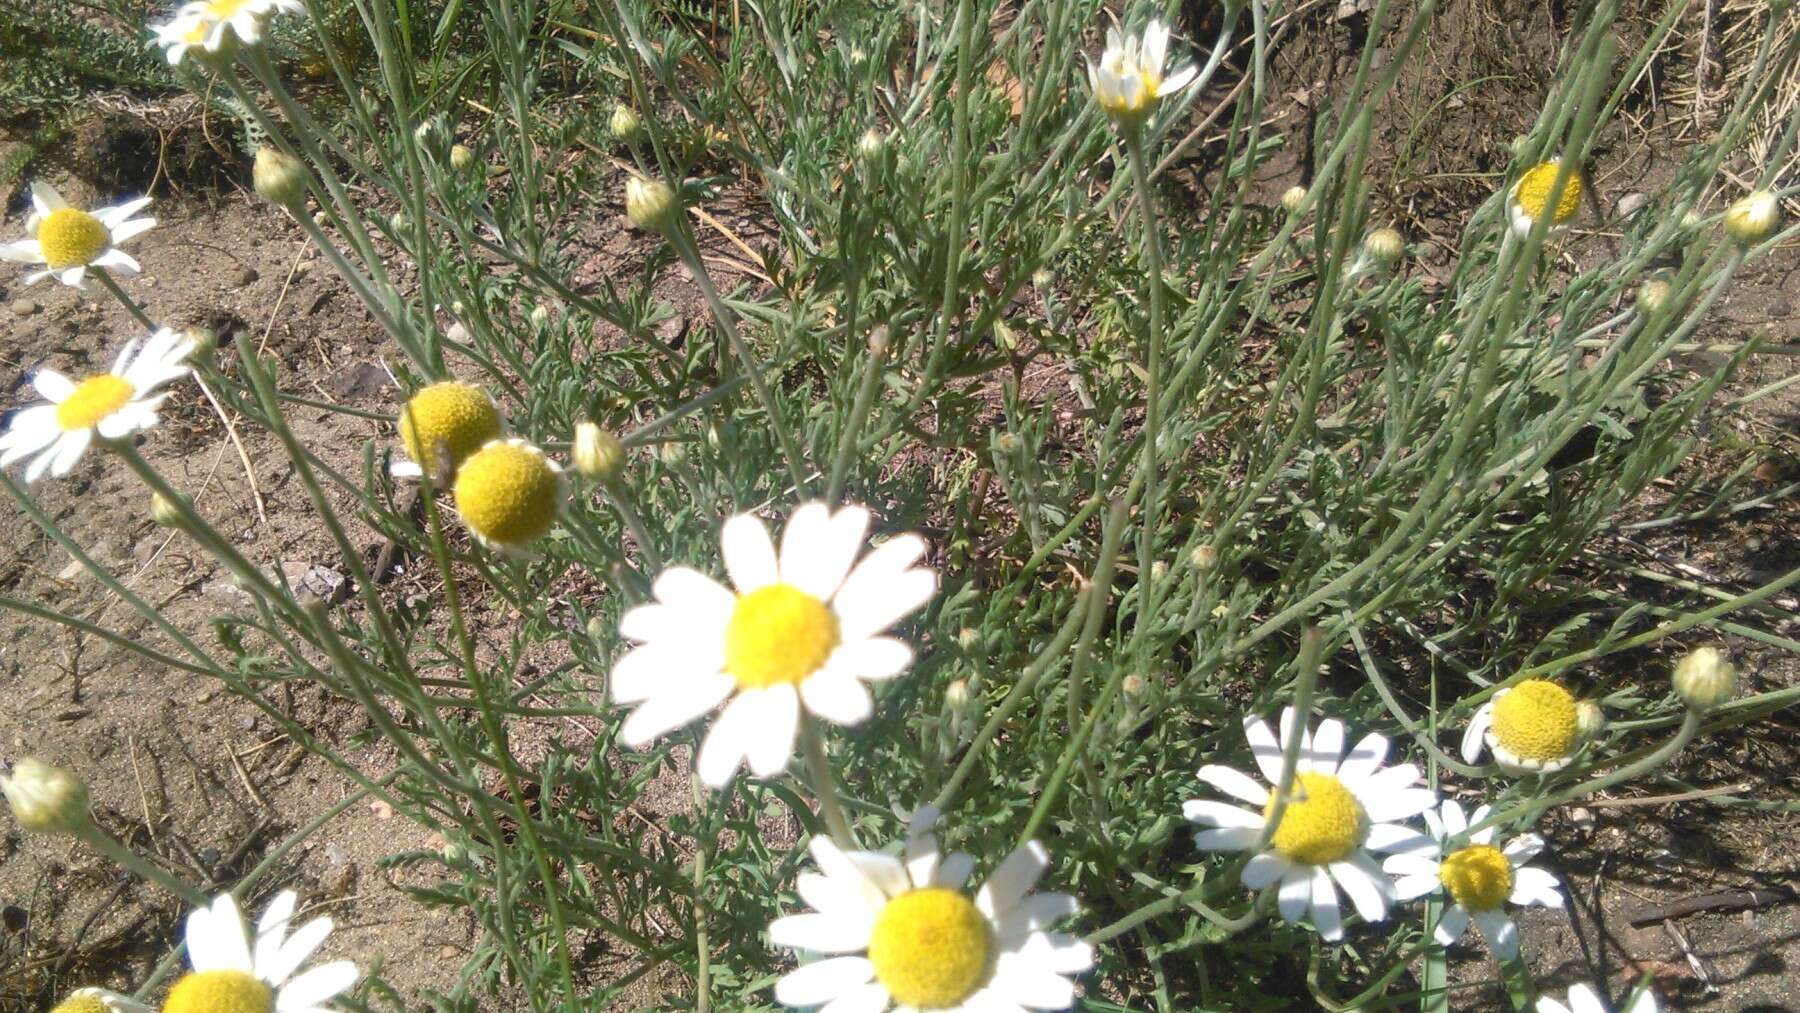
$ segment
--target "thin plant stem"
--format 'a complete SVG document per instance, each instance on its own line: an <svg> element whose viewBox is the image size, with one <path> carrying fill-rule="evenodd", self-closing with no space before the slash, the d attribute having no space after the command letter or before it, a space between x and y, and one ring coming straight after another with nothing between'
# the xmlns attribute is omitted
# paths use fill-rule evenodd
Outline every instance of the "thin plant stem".
<svg viewBox="0 0 1800 1013"><path fill-rule="evenodd" d="M841 848L852 849L856 846L854 836L840 803L835 780L816 719L803 709L800 716L799 735L812 788L831 836Z"/></svg>
<svg viewBox="0 0 1800 1013"><path fill-rule="evenodd" d="M151 882L196 907L204 907L210 900L203 891L171 874L142 856L125 847L96 825L89 819L74 831L74 835L107 858L129 871Z"/></svg>
<svg viewBox="0 0 1800 1013"><path fill-rule="evenodd" d="M118 302L127 310L140 325L152 331L159 330L158 326L151 318L121 287L108 270L102 267L90 266L88 270L114 298Z"/></svg>
<svg viewBox="0 0 1800 1013"><path fill-rule="evenodd" d="M1146 407L1141 466L1144 490L1139 512L1138 556L1139 606L1135 637L1141 644L1152 628L1159 592L1152 559L1158 526L1160 452L1165 301L1160 227L1155 206L1154 189L1143 147L1142 126L1134 123L1122 130L1134 181L1142 231L1150 315L1146 340Z"/></svg>

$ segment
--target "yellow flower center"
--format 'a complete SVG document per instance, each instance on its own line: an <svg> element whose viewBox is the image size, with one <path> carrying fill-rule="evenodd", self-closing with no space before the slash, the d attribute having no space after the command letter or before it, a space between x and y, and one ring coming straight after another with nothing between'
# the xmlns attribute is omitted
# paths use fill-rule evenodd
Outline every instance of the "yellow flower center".
<svg viewBox="0 0 1800 1013"><path fill-rule="evenodd" d="M52 1009L50 1013L110 1013L103 999L93 994L84 994L70 997Z"/></svg>
<svg viewBox="0 0 1800 1013"><path fill-rule="evenodd" d="M522 547L547 533L555 520L561 492L557 475L540 452L526 445L493 442L465 460L454 485L456 508L473 531L489 541L505 546Z"/></svg>
<svg viewBox="0 0 1800 1013"><path fill-rule="evenodd" d="M1495 740L1509 752L1520 758L1541 761L1560 759L1568 755L1576 743L1578 731L1577 709L1573 697L1559 685L1545 680L1527 680L1514 686L1495 702L1492 727Z"/></svg>
<svg viewBox="0 0 1800 1013"><path fill-rule="evenodd" d="M1312 772L1303 772L1296 775L1294 790L1286 805L1271 842L1276 851L1297 863L1308 865L1324 865L1343 859L1364 842L1368 831L1368 820L1362 804L1335 776ZM1272 791L1265 809L1265 818L1272 813L1277 795Z"/></svg>
<svg viewBox="0 0 1800 1013"><path fill-rule="evenodd" d="M1475 845L1456 851L1445 858L1440 866L1439 879L1453 899L1469 911L1487 911L1496 909L1510 896L1513 884L1512 865L1500 849L1487 845Z"/></svg>
<svg viewBox="0 0 1800 1013"><path fill-rule="evenodd" d="M500 418L492 401L480 388L454 381L444 381L422 388L408 403L399 420L399 434L408 455L415 462L435 468L441 456L447 459L452 470L472 453L501 434Z"/></svg>
<svg viewBox="0 0 1800 1013"><path fill-rule="evenodd" d="M274 995L270 987L248 973L233 969L190 973L177 982L164 1002L163 1013L274 1013Z"/></svg>
<svg viewBox="0 0 1800 1013"><path fill-rule="evenodd" d="M1534 220L1540 217L1549 201L1551 189L1560 171L1558 163L1546 162L1538 165L1527 171L1518 183L1515 198L1522 209ZM1582 184L1579 172L1571 172L1557 200L1552 217L1552 224L1560 225L1569 221L1577 214L1582 194Z"/></svg>
<svg viewBox="0 0 1800 1013"><path fill-rule="evenodd" d="M213 0L207 7L207 12L211 17L221 20L229 19L237 14L251 0Z"/></svg>
<svg viewBox="0 0 1800 1013"><path fill-rule="evenodd" d="M739 597L725 635L726 669L743 689L759 689L782 683L798 683L822 667L840 642L838 619L821 600L788 584L776 583Z"/></svg>
<svg viewBox="0 0 1800 1013"><path fill-rule="evenodd" d="M59 427L65 431L90 429L125 406L136 392L131 383L111 373L101 373L85 379L57 407L56 417Z"/></svg>
<svg viewBox="0 0 1800 1013"><path fill-rule="evenodd" d="M52 211L40 221L37 230L37 238L47 267L58 270L89 264L104 250L110 239L109 231L97 218L87 212L72 208L60 208Z"/></svg>
<svg viewBox="0 0 1800 1013"><path fill-rule="evenodd" d="M900 1005L926 1009L949 1008L964 1002L989 977L992 942L988 921L964 894L938 886L911 890L888 902L876 919L867 953L879 981Z"/></svg>

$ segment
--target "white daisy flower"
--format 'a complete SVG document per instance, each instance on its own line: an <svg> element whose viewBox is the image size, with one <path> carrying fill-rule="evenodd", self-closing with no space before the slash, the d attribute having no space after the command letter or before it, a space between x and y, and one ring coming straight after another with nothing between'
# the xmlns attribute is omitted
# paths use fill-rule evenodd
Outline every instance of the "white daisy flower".
<svg viewBox="0 0 1800 1013"><path fill-rule="evenodd" d="M142 269L137 261L116 247L156 225L156 219L131 217L152 202L146 196L115 206L86 211L72 207L52 185L39 180L31 184L33 209L25 222L30 238L0 245L0 259L21 263L45 265L45 269L26 275L26 285L53 275L65 284L82 290L88 267L99 267L133 275Z"/></svg>
<svg viewBox="0 0 1800 1013"><path fill-rule="evenodd" d="M828 837L814 837L810 849L819 870L798 875L797 892L815 911L778 918L769 926L774 944L835 956L802 965L779 980L774 991L778 1002L797 1007L825 1004L821 1013L882 1013L887 1010L986 1013L1004 1010L1068 1008L1077 998L1071 976L1091 968L1092 946L1067 933L1047 931L1049 926L1078 912L1076 899L1064 893L1029 893L1050 862L1044 846L1033 841L1008 856L973 896L965 891L975 860L960 851L940 859L937 842L929 830L937 813L924 806L912 822L902 859L879 853L841 851Z"/></svg>
<svg viewBox="0 0 1800 1013"><path fill-rule="evenodd" d="M1156 102L1187 87L1197 77L1197 68L1189 65L1165 78L1163 71L1169 34L1168 26L1154 19L1145 28L1141 36L1122 34L1117 26L1108 29L1106 48L1099 62L1089 61L1088 72L1091 87L1100 106L1116 120L1134 121L1146 115Z"/></svg>
<svg viewBox="0 0 1800 1013"><path fill-rule="evenodd" d="M259 920L253 939L232 896L222 893L211 906L190 912L184 937L192 971L176 982L163 1004L163 1013L326 1013L325 1003L355 985L360 976L355 964L345 959L295 973L322 944L334 925L328 916L305 923L290 936L287 931L296 908L296 893L286 890L273 899Z"/></svg>
<svg viewBox="0 0 1800 1013"><path fill-rule="evenodd" d="M1547 997L1538 999L1535 1009L1539 1013L1607 1013L1606 1005L1593 988L1584 984L1572 986L1569 992L1567 1004ZM1646 988L1636 993L1618 1013L1658 1013L1658 1005L1654 994Z"/></svg>
<svg viewBox="0 0 1800 1013"><path fill-rule="evenodd" d="M234 42L253 46L260 41L262 30L268 17L280 12L300 13L304 11L302 0L195 0L180 7L170 22L154 27L158 44L164 46L169 65L178 65L190 49L198 47L208 54L216 54Z"/></svg>
<svg viewBox="0 0 1800 1013"><path fill-rule="evenodd" d="M62 1002L51 1009L50 1013L154 1013L152 1008L127 996L103 988L85 987L73 992Z"/></svg>
<svg viewBox="0 0 1800 1013"><path fill-rule="evenodd" d="M1533 679L1500 690L1473 715L1460 745L1465 762L1478 763L1485 746L1501 769L1516 775L1527 773L1553 773L1570 765L1581 745L1579 708L1572 695L1557 683Z"/></svg>
<svg viewBox="0 0 1800 1013"><path fill-rule="evenodd" d="M1443 890L1449 898L1434 934L1439 945L1450 946L1463 936L1471 921L1481 930L1498 960L1511 960L1519 955L1518 926L1502 907L1506 903L1561 908L1565 902L1557 879L1548 871L1525 864L1541 852L1546 844L1538 834L1522 834L1505 841L1496 841L1496 827L1488 826L1470 835L1465 846L1446 849L1450 842L1487 818L1492 807L1480 806L1469 819L1456 800L1445 800L1437 810L1423 813L1436 846L1425 852L1412 851L1389 856L1383 863L1384 871L1396 877L1395 894L1403 902Z"/></svg>
<svg viewBox="0 0 1800 1013"><path fill-rule="evenodd" d="M1392 852L1429 847L1429 838L1399 823L1436 806L1435 791L1413 786L1422 774L1413 763L1382 767L1391 747L1387 738L1371 732L1345 755L1346 727L1334 718L1322 721L1316 734L1308 734L1291 706L1281 716L1281 743L1263 720L1248 716L1243 724L1256 764L1271 786L1280 784L1284 743L1302 737L1292 794L1264 849L1248 860L1239 877L1245 887L1255 891L1279 883L1278 909L1284 920L1295 923L1309 913L1323 940L1334 941L1343 937L1338 891L1340 887L1366 922L1381 921L1394 897L1392 884L1368 851ZM1209 828L1197 834L1197 846L1206 850L1247 850L1260 845L1275 792L1236 769L1210 764L1197 771L1201 780L1256 809L1211 800L1190 800L1183 805L1186 818Z"/></svg>
<svg viewBox="0 0 1800 1013"><path fill-rule="evenodd" d="M664 570L654 585L655 602L631 609L621 618L620 633L639 643L613 668L611 694L615 703L640 704L623 726L621 740L634 749L729 700L701 747L697 767L704 782L724 786L744 758L757 776L771 776L785 770L794 746L800 707L839 725L854 725L869 717L873 703L861 681L894 677L909 665L914 654L906 642L880 634L929 600L937 585L932 570L913 565L927 550L923 539L908 533L887 540L857 562L871 518L867 510L853 505L833 513L821 502L800 506L788 521L779 557L763 523L747 513L730 518L722 531L722 555L736 593L695 570L679 566Z"/></svg>
<svg viewBox="0 0 1800 1013"><path fill-rule="evenodd" d="M168 395L157 389L189 372L186 360L191 346L187 340L166 327L151 334L146 342L134 338L125 345L110 371L94 374L77 383L61 373L44 367L33 374L33 385L50 403L19 410L5 433L0 435L0 469L26 457L36 456L25 472L26 483L34 482L46 472L59 477L70 472L96 436L112 441L152 427L157 423L157 410Z"/></svg>
<svg viewBox="0 0 1800 1013"><path fill-rule="evenodd" d="M1580 171L1572 172L1559 192L1554 207L1550 208L1551 190L1561 170L1559 158L1553 158L1526 171L1508 192L1508 211L1510 227L1517 238L1525 239L1537 221L1549 210L1549 232L1554 233L1566 230L1579 212L1583 186Z"/></svg>

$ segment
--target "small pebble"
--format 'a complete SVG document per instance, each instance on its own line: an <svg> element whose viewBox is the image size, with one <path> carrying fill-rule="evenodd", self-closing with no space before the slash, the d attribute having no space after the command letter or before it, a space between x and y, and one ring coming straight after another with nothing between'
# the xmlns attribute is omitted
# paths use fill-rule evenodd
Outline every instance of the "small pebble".
<svg viewBox="0 0 1800 1013"><path fill-rule="evenodd" d="M250 267L245 266L238 271L235 277L236 284L241 287L255 282L259 277L258 271Z"/></svg>
<svg viewBox="0 0 1800 1013"><path fill-rule="evenodd" d="M14 300L11 304L11 310L14 315L20 317L29 317L39 312L41 308L37 302L24 298Z"/></svg>

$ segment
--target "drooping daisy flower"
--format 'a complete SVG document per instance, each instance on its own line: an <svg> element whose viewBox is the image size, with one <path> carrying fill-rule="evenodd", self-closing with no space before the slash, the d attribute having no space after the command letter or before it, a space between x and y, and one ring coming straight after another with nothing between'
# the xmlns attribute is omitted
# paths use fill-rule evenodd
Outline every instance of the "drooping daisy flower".
<svg viewBox="0 0 1800 1013"><path fill-rule="evenodd" d="M504 427L498 406L482 388L456 381L442 381L422 388L403 406L398 423L398 433L410 461L397 462L389 469L395 477L417 479L423 474L423 465L430 463L435 481L446 482L462 462L489 442L501 437Z"/></svg>
<svg viewBox="0 0 1800 1013"><path fill-rule="evenodd" d="M155 218L132 218L152 201L146 196L116 206L87 211L71 207L54 186L39 180L31 184L33 210L25 222L30 238L0 245L0 259L27 264L43 264L45 269L26 275L26 285L53 275L65 284L78 289L84 288L88 267L99 267L134 275L142 269L137 261L116 247L156 225Z"/></svg>
<svg viewBox="0 0 1800 1013"><path fill-rule="evenodd" d="M287 931L295 911L296 894L286 890L274 898L259 919L253 939L232 896L222 893L209 908L196 909L188 916L185 939L191 971L175 983L164 1002L162 1013L319 1013L332 998L352 987L360 977L354 962L336 961L295 974L327 937L334 924L327 916L305 923L290 936Z"/></svg>
<svg viewBox="0 0 1800 1013"><path fill-rule="evenodd" d="M1539 999L1536 1004L1536 1013L1607 1013L1607 1006L1593 988L1583 983L1572 987L1568 992L1568 1004L1546 997ZM1644 989L1634 995L1618 1013L1658 1013L1657 1000L1651 991Z"/></svg>
<svg viewBox="0 0 1800 1013"><path fill-rule="evenodd" d="M1438 799L1432 790L1413 786L1422 775L1413 763L1382 767L1391 746L1386 737L1371 732L1345 754L1346 726L1332 718L1321 722L1316 734L1309 734L1291 706L1281 716L1281 743L1265 722L1251 715L1243 724L1257 767L1272 787L1281 781L1284 744L1302 736L1292 793L1264 849L1250 858L1239 877L1246 889L1257 890L1279 883L1278 909L1284 920L1297 924L1308 912L1323 940L1334 941L1343 937L1338 892L1342 888L1365 921L1381 921L1393 896L1392 884L1368 851L1393 852L1429 846L1426 836L1399 823L1434 807ZM1260 844L1275 801L1275 790L1230 767L1209 764L1198 771L1200 779L1255 809L1209 800L1190 800L1183 805L1187 819L1210 828L1197 834L1197 845L1204 850L1248 850Z"/></svg>
<svg viewBox="0 0 1800 1013"><path fill-rule="evenodd" d="M1135 122L1148 114L1156 102L1187 87L1196 77L1198 69L1190 64L1165 78L1163 71L1169 34L1168 26L1153 19L1139 36L1122 34L1117 25L1108 29L1106 48L1099 62L1089 61L1088 70L1090 85L1100 106L1112 117L1123 122Z"/></svg>
<svg viewBox="0 0 1800 1013"><path fill-rule="evenodd" d="M157 391L164 385L188 373L189 341L165 327L151 334L146 342L136 338L127 342L110 371L91 375L78 383L48 367L35 372L32 384L50 403L18 411L6 432L0 435L0 469L29 456L37 455L25 471L26 483L34 482L47 471L59 477L70 472L96 436L112 441L152 427L157 423L157 410L168 395Z"/></svg>
<svg viewBox="0 0 1800 1013"><path fill-rule="evenodd" d="M698 771L707 785L724 786L744 758L758 777L783 772L793 750L801 707L836 724L853 725L867 718L873 703L861 681L890 678L904 670L914 655L907 643L880 634L929 600L935 589L935 574L913 564L925 553L925 542L911 533L890 538L857 562L871 516L855 505L833 512L817 501L798 508L788 522L779 557L764 525L748 513L730 518L722 532L723 556L735 593L693 569L677 566L664 571L654 585L655 602L633 608L621 618L620 633L640 643L613 668L612 699L620 704L641 703L622 728L621 740L635 748L700 716L730 698L699 752Z"/></svg>
<svg viewBox="0 0 1800 1013"><path fill-rule="evenodd" d="M549 459L539 448L523 439L509 438L491 441L462 462L454 484L454 502L459 513L475 537L489 548L516 553L525 552L530 544L550 531L567 493L567 484L560 465Z"/></svg>
<svg viewBox="0 0 1800 1013"><path fill-rule="evenodd" d="M834 955L799 967L776 983L776 1000L791 1006L825 1005L832 1012L881 1013L892 1008L904 1011L982 1011L1068 1008L1077 996L1069 977L1092 967L1092 947L1071 935L1047 929L1077 911L1076 899L1064 893L1029 893L1050 862L1044 846L1034 841L1009 855L972 897L965 889L975 861L964 852L940 858L936 838L928 831L937 814L927 806L914 818L902 859L878 853L842 851L827 837L814 837L810 849L820 872L800 873L796 889L814 911L780 918L769 926L773 944Z"/></svg>
<svg viewBox="0 0 1800 1013"><path fill-rule="evenodd" d="M1469 764L1479 762L1484 746L1491 751L1498 766L1512 774L1556 772L1570 765L1581 745L1579 713L1576 702L1568 691L1554 682L1532 679L1498 691L1489 701L1483 704L1471 718L1461 744L1462 755Z"/></svg>
<svg viewBox="0 0 1800 1013"><path fill-rule="evenodd" d="M1524 239L1551 203L1551 192L1560 171L1560 160L1554 158L1530 169L1514 184L1509 195L1508 208L1511 227L1518 238ZM1550 213L1549 227L1553 232L1566 228L1579 212L1583 186L1580 171L1572 171L1565 181Z"/></svg>
<svg viewBox="0 0 1800 1013"><path fill-rule="evenodd" d="M152 1008L129 997L106 989L85 986L73 992L61 1003L51 1009L50 1013L153 1013Z"/></svg>
<svg viewBox="0 0 1800 1013"><path fill-rule="evenodd" d="M177 66L190 49L198 47L209 55L227 51L234 42L253 46L260 41L262 31L268 18L278 12L300 13L304 11L302 0L195 0L180 7L170 22L154 27L158 44L164 46L169 64Z"/></svg>
<svg viewBox="0 0 1800 1013"><path fill-rule="evenodd" d="M1438 810L1423 813L1436 846L1426 852L1411 851L1389 856L1382 865L1385 872L1397 877L1395 891L1399 900L1408 901L1443 889L1449 900L1436 927L1435 938L1445 947L1458 941L1472 920L1487 939L1497 959L1513 960L1519 953L1519 934L1516 922L1504 911L1504 903L1561 908L1565 902L1556 878L1548 871L1525 864L1543 850L1544 840L1536 834L1523 834L1506 841L1496 841L1496 827L1486 827L1474 833L1463 847L1447 848L1450 841L1465 834L1471 824L1479 824L1489 816L1492 807L1481 806L1468 819L1456 800L1445 800Z"/></svg>

